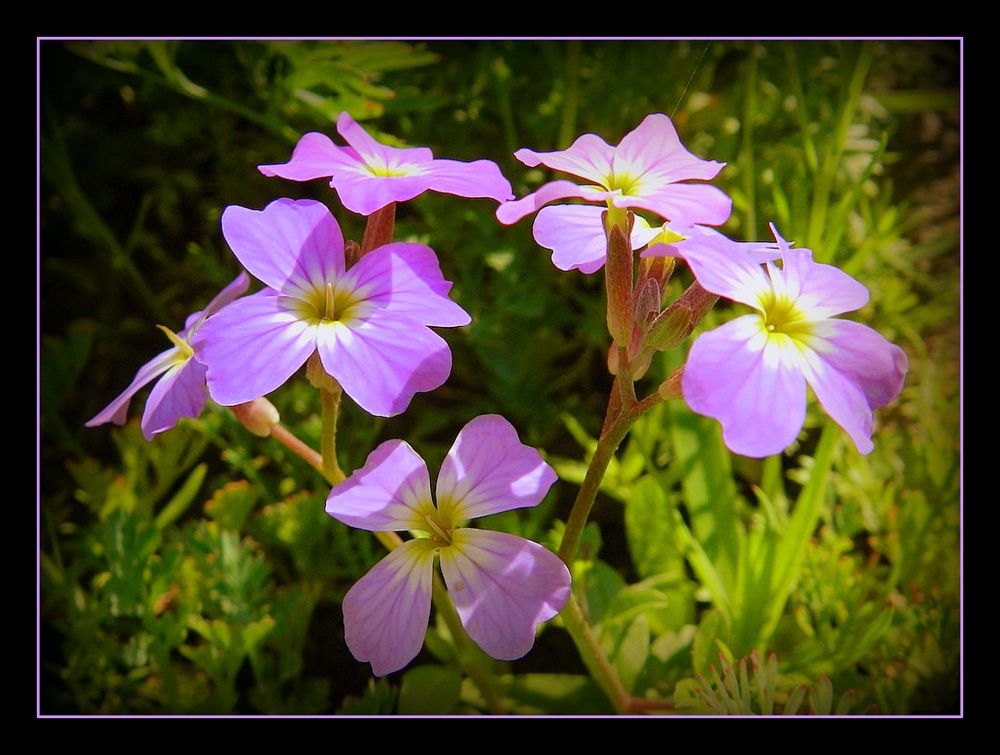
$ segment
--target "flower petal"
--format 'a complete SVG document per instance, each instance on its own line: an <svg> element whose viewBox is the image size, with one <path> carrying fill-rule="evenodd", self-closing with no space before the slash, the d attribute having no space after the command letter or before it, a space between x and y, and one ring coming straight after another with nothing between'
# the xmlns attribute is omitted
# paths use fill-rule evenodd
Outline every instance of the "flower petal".
<svg viewBox="0 0 1000 755"><path fill-rule="evenodd" d="M603 208L598 205L551 205L539 209L533 224L533 237L540 246L552 250L552 263L561 270L579 269L582 273L591 274L600 269L606 261L607 240L602 219Z"/></svg>
<svg viewBox="0 0 1000 755"><path fill-rule="evenodd" d="M534 167L541 164L553 170L569 174L592 182L606 188L612 172L612 163L616 150L596 134L589 133L579 136L567 150L539 152L524 148L517 150L513 155L520 161L529 167Z"/></svg>
<svg viewBox="0 0 1000 755"><path fill-rule="evenodd" d="M303 320L288 305L289 300L269 288L233 302L205 321L191 341L196 358L207 366L208 387L213 400L226 407L247 402L272 392L279 387L301 367L316 348L316 327Z"/></svg>
<svg viewBox="0 0 1000 755"><path fill-rule="evenodd" d="M869 293L866 287L848 274L832 265L813 262L811 250L804 248L791 249L778 237L782 252L782 269L778 277L770 275L777 295L785 294L811 320L818 320L860 309L869 301Z"/></svg>
<svg viewBox="0 0 1000 755"><path fill-rule="evenodd" d="M130 402L134 395L146 385L165 373L180 359L180 348L174 347L159 354L141 367L128 387L120 394L105 408L91 419L85 423L85 427L93 427L110 422L121 426L126 420Z"/></svg>
<svg viewBox="0 0 1000 755"><path fill-rule="evenodd" d="M505 202L498 207L495 214L498 220L505 225L511 225L526 216L534 212L549 202L562 199L577 198L595 202L602 202L616 193L597 189L590 186L579 185L571 181L560 179L545 184L535 192L519 199Z"/></svg>
<svg viewBox="0 0 1000 755"><path fill-rule="evenodd" d="M671 255L684 259L703 288L713 294L745 304L759 310L761 298L772 291L771 280L756 257L748 252L748 247L732 240L720 233L696 226L699 230L696 235L670 245Z"/></svg>
<svg viewBox="0 0 1000 755"><path fill-rule="evenodd" d="M794 441L805 419L806 382L802 374L804 359L801 348L784 334L767 334L760 315L753 314L740 317L698 337L691 347L682 378L683 398L693 411L720 421L726 446L737 454L758 458L779 453Z"/></svg>
<svg viewBox="0 0 1000 755"><path fill-rule="evenodd" d="M142 432L146 440L151 440L154 435L175 427L181 417L196 417L200 415L206 403L208 396L206 388L206 367L191 357L170 368L154 386L147 399L141 423Z"/></svg>
<svg viewBox="0 0 1000 755"><path fill-rule="evenodd" d="M470 162L442 159L435 159L431 164L427 176L429 189L440 192L468 198L491 198L501 203L514 198L509 181L504 177L496 163L489 160L478 160Z"/></svg>
<svg viewBox="0 0 1000 755"><path fill-rule="evenodd" d="M425 192L429 188L427 175L399 175L387 176L374 174L362 166L359 170L339 171L332 182L343 205L350 211L364 216L368 216L394 202L405 202Z"/></svg>
<svg viewBox="0 0 1000 755"><path fill-rule="evenodd" d="M327 135L316 132L311 132L302 136L293 151L290 161L284 164L260 165L257 169L266 176L283 178L298 181L306 181L318 178L331 178L338 169L358 162L358 157L354 150L336 146Z"/></svg>
<svg viewBox="0 0 1000 755"><path fill-rule="evenodd" d="M360 160L369 169L390 168L395 172L413 175L422 166L426 166L433 161L433 153L428 147L398 148L382 144L375 139L345 111L338 116L337 131L357 153Z"/></svg>
<svg viewBox="0 0 1000 755"><path fill-rule="evenodd" d="M469 422L460 432L442 465L436 487L438 509L445 520L453 524L466 520L513 509L534 506L540 503L557 477L551 467L543 461L538 451L521 443L514 427L500 415L482 415Z"/></svg>
<svg viewBox="0 0 1000 755"><path fill-rule="evenodd" d="M725 223L731 215L732 201L728 195L716 186L708 184L686 183L671 183L658 188L647 188L637 195L618 195L611 199L613 205L620 208L643 209L654 213L667 220L699 225L719 226Z"/></svg>
<svg viewBox="0 0 1000 755"><path fill-rule="evenodd" d="M410 540L392 551L378 563L348 591L343 600L345 640L353 656L361 662L370 662L374 676L383 676L403 668L419 653L426 633L430 614L435 544L427 539Z"/></svg>
<svg viewBox="0 0 1000 755"><path fill-rule="evenodd" d="M421 324L446 327L467 325L472 319L467 312L447 296L453 284L444 279L435 252L423 244L395 242L375 249L362 257L347 273L348 284L358 296L386 310Z"/></svg>
<svg viewBox="0 0 1000 755"><path fill-rule="evenodd" d="M376 309L348 325L341 322L322 323L317 329L317 345L323 366L341 385L346 393L367 412L377 416L393 416L404 411L415 393L434 390L446 381L451 371L451 353L447 342L427 327L384 310Z"/></svg>
<svg viewBox="0 0 1000 755"><path fill-rule="evenodd" d="M872 409L889 404L898 397L902 389L908 364L905 352L865 325L847 320L826 320L813 324L809 345L814 349L814 356L805 366L805 377L823 408L851 438L860 453L867 454L875 447L870 438L874 424Z"/></svg>
<svg viewBox="0 0 1000 755"><path fill-rule="evenodd" d="M207 318L213 315L247 291L249 287L250 280L246 272L240 272L235 279L210 301L203 311L192 314L187 319L185 329L176 335L181 338L188 341Z"/></svg>
<svg viewBox="0 0 1000 755"><path fill-rule="evenodd" d="M441 569L452 600L470 638L490 656L499 660L514 660L525 655L533 646L536 627L559 613L569 599L571 579L568 569L558 557L537 543L505 533L465 528L454 531L452 544L440 550Z"/></svg>
<svg viewBox="0 0 1000 755"><path fill-rule="evenodd" d="M313 291L324 290L326 283L335 281L343 274L345 267L343 234L336 220L325 205L313 200L294 200L283 198L271 202L261 212L238 206L227 207L222 216L223 233L234 254L248 271L275 291L306 300Z"/></svg>
<svg viewBox="0 0 1000 755"><path fill-rule="evenodd" d="M403 440L390 440L381 444L369 455L364 466L355 472L346 480L333 488L326 501L326 513L349 526L370 531L428 530L425 514L434 512L430 489L430 480L425 461Z"/></svg>
<svg viewBox="0 0 1000 755"><path fill-rule="evenodd" d="M697 157L684 147L670 118L661 112L647 115L640 125L623 137L614 154L613 167L616 175L643 175L646 181L669 183L686 180L712 180L726 164Z"/></svg>

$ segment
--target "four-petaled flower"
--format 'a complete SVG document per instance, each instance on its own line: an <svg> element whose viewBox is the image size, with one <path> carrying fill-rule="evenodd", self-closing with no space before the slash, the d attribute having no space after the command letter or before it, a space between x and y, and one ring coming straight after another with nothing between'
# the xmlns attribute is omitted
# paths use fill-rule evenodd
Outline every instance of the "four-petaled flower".
<svg viewBox="0 0 1000 755"><path fill-rule="evenodd" d="M125 422L131 399L140 389L153 380L160 377L147 398L141 422L142 434L149 441L154 435L173 428L181 417L198 417L203 410L208 396L206 389L206 371L204 365L192 358L196 352L190 342L205 321L245 292L250 284L246 272L241 274L213 299L203 311L194 313L187 318L184 329L175 334L163 326L159 326L174 345L142 366L129 386L103 410L84 425L91 427L109 422L120 425Z"/></svg>
<svg viewBox="0 0 1000 755"><path fill-rule="evenodd" d="M533 646L536 627L555 616L569 600L571 579L567 567L555 554L538 544L510 534L461 526L467 520L540 503L557 476L534 449L521 444L515 429L499 415L481 415L463 427L442 465L436 486L436 507L431 496L430 479L425 462L402 440L385 441L368 458L365 466L331 491L325 511L346 525L377 532L416 530L428 535L408 540L388 554L350 589L343 600L346 642L357 660L371 663L374 675L381 676L403 668L418 654L425 636L431 605L435 553L438 557L447 589L468 634L490 657L510 661L524 656Z"/></svg>
<svg viewBox="0 0 1000 755"><path fill-rule="evenodd" d="M901 392L908 364L905 352L869 327L853 321L830 318L862 308L870 298L865 286L834 266L814 262L810 249L793 249L771 225L783 261L780 269L768 261L763 267L733 244L714 243L708 238L688 247L678 244L676 253L687 261L700 284L709 292L755 308L758 312L742 316L698 337L691 347L682 378L683 397L693 411L716 419L722 424L725 443L733 452L753 458L779 453L793 442L805 420L807 383L827 413L848 433L860 454L872 451L873 410L894 401Z"/></svg>
<svg viewBox="0 0 1000 755"><path fill-rule="evenodd" d="M543 185L539 190L520 199L503 203L496 211L497 218L504 224L512 224L551 201L572 198L604 204L609 207L648 210L667 220L678 220L687 224L721 225L730 217L731 199L718 188L705 183L679 183L690 180L703 181L713 179L725 164L696 157L683 146L669 117L660 113L648 115L636 129L625 136L617 147L612 147L596 134L582 134L566 151L538 152L527 149L519 149L514 156L530 168L540 165L590 181L591 185L580 185L568 180L556 180ZM565 205L561 211L573 206Z"/></svg>
<svg viewBox="0 0 1000 755"><path fill-rule="evenodd" d="M350 146L346 147L337 146L325 134L310 132L301 137L288 163L257 166L263 174L298 181L306 181L318 178L331 178L330 185L336 189L343 205L353 212L367 216L391 203L410 200L428 190L469 198L491 198L501 203L513 197L510 185L495 163L486 159L468 162L434 158L429 147L397 148L383 145L373 138L345 112L338 117L337 130Z"/></svg>
<svg viewBox="0 0 1000 755"><path fill-rule="evenodd" d="M195 341L196 356L208 366L207 381L213 400L227 406L244 403L276 390L316 352L323 367L362 408L377 416L391 416L404 411L415 393L436 389L447 379L451 369L451 352L446 342L426 326L460 326L470 323L470 316L447 296L452 284L443 279L436 256L429 247L416 243L393 242L373 250L347 269L344 240L339 225L324 203L282 198L257 211L237 206L227 207L221 220L224 236L242 265L268 287L236 302L205 323Z"/></svg>

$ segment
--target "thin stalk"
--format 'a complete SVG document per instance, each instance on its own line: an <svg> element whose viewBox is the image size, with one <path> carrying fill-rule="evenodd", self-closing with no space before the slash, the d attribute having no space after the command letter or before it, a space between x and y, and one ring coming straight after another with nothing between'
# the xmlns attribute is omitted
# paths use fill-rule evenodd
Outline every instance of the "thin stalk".
<svg viewBox="0 0 1000 755"><path fill-rule="evenodd" d="M331 485L336 485L345 480L346 476L338 462L336 452L336 439L340 400L342 396L342 390L339 385L334 388L321 388L322 406L321 445L322 469L323 475Z"/></svg>
<svg viewBox="0 0 1000 755"><path fill-rule="evenodd" d="M279 424L271 425L270 429L272 438L273 437L302 458L320 473L324 473L323 459L321 455L307 445L283 426Z"/></svg>
<svg viewBox="0 0 1000 755"><path fill-rule="evenodd" d="M567 565L571 565L579 546L585 526L607 468L618 447L636 421L658 403L663 400L659 393L654 393L630 406L622 406L600 437L568 519L561 544L557 554ZM612 390L617 391L619 387L615 386Z"/></svg>
<svg viewBox="0 0 1000 755"><path fill-rule="evenodd" d="M571 595L569 601L560 614L566 628L574 642L583 661L594 680L598 683L609 698L616 713L622 714L630 712L631 695L624 687L593 632L575 597Z"/></svg>

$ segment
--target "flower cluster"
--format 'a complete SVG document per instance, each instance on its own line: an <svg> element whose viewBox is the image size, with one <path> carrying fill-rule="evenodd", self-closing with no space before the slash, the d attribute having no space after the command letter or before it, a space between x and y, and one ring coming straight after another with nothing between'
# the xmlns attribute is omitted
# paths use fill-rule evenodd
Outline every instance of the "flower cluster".
<svg viewBox="0 0 1000 755"><path fill-rule="evenodd" d="M124 422L131 399L157 377L140 424L147 440L202 411L208 398L233 409L250 431L266 436L277 426L277 415L265 399L308 363L313 383L346 395L372 416L391 417L407 409L416 393L435 390L449 378L453 362L449 344L431 328L467 326L472 317L453 299L435 252L423 243L392 241L393 206L428 191L497 201L496 219L508 225L536 212L532 234L558 268L592 274L604 268L610 335L609 368L616 380L607 420L634 419L659 400L683 398L693 411L718 420L731 451L756 458L777 453L792 444L804 424L807 386L863 454L872 451L873 410L892 402L901 392L908 364L904 352L868 327L836 316L860 309L869 300L866 288L838 268L815 262L809 249L795 248L772 227L773 242L735 242L716 229L728 220L733 203L721 189L710 184L725 164L699 158L684 148L669 117L652 113L614 148L594 133L581 136L565 151L517 150L515 157L529 167L543 166L587 182L555 179L519 200L494 162L435 159L428 148L396 148L380 144L344 112L336 124L346 147L317 132L303 135L287 163L257 166L264 175L299 181L327 178L344 208L370 218L362 246L348 240L326 203L278 198L260 210L231 205L222 213L222 233L244 271L176 334L161 327L174 345L142 367L126 390L86 425ZM538 626L556 616L571 599L570 555L506 533L468 526L469 520L540 503L558 478L537 450L522 444L514 427L500 415L482 415L464 425L442 465L433 496L426 462L402 439L382 443L351 475L325 473L332 484L325 512L346 525L379 533L411 533L347 592L343 602L346 641L353 655L380 676L402 669L416 656L425 640L438 568L467 636L494 659L517 660L532 648ZM755 310L695 338L684 366L641 403L633 391L656 353L683 344L721 296ZM669 305L663 300L677 259L686 264L696 280ZM250 273L264 287L248 296Z"/></svg>
<svg viewBox="0 0 1000 755"><path fill-rule="evenodd" d="M653 352L675 346L688 337L719 296L758 310L695 339L678 381L660 387L662 397L682 397L694 411L719 420L729 449L754 458L779 453L793 442L804 422L807 383L830 416L848 433L860 453L872 451L873 410L897 399L907 371L906 353L865 325L832 317L861 308L869 300L866 288L838 268L814 262L809 249L793 249L771 225L774 242L736 243L712 228L727 221L732 203L720 189L700 182L714 178L725 164L698 158L683 147L668 116L652 113L615 148L593 133L580 136L568 150L542 153L522 148L514 156L530 167L541 165L592 182L582 185L559 178L525 197L501 204L496 213L501 222L511 224L538 210L532 232L539 245L552 251L552 261L559 269L593 273L607 266L608 299L608 325L614 340L609 357L610 371L634 380L642 376ZM664 286L671 273L673 257L685 260L696 278L695 284L671 306L661 310ZM664 267L645 266L634 276L632 251L648 263L658 257L672 261ZM632 212L623 224L621 210L645 210L665 221L658 227ZM551 201L570 198L602 204L547 205ZM614 211L618 220L609 225L601 216Z"/></svg>
<svg viewBox="0 0 1000 755"><path fill-rule="evenodd" d="M126 391L87 424L124 423L131 398L154 378L161 377L147 400L142 426L146 439L202 412L208 398L231 408L250 431L265 436L277 425L277 414L263 397L279 388L306 363L318 364L329 381L372 415L389 417L404 411L415 394L440 387L451 373L451 353L447 343L430 327L455 327L470 324L470 315L449 296L452 284L444 278L434 251L424 244L390 241L362 249L347 240L330 210L320 201L279 198L260 210L230 205L222 215L222 235L245 270L177 335L163 328L174 345L144 366ZM426 533L393 551L349 592L344 601L348 645L359 660L370 661L376 676L400 669L418 653L430 612L434 557L436 553L453 602L469 636L494 658L512 660L530 651L538 625L556 615L569 599L570 575L563 561L541 545L512 535L464 526L468 519L540 503L557 476L535 450L521 444L511 423L494 414L472 419L460 433L437 479L437 506L432 502L426 465L403 441L389 441L372 452L365 466L332 490L326 507L329 514L351 525L375 531L422 530ZM349 146L339 147L321 133L305 134L287 164L258 166L262 174L296 180L328 178L345 208L369 216L427 191L506 202L514 196L495 163L435 159L428 148L400 149L379 144L344 112L336 127ZM248 271L264 288L245 297L250 281Z"/></svg>

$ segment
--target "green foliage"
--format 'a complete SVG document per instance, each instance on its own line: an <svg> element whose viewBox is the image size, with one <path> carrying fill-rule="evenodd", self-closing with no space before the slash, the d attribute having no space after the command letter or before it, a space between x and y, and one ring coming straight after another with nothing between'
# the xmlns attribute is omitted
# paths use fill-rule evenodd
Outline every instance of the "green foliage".
<svg viewBox="0 0 1000 755"><path fill-rule="evenodd" d="M653 712L685 715L801 713L955 714L960 708L960 261L958 253L957 44L935 41L432 40L428 41L40 41L40 634L41 714L479 714L495 708L459 669L463 658L433 621L425 652L404 672L375 682L344 646L338 601L384 551L370 535L343 527L322 511L328 487L310 466L272 440L250 437L229 414L213 409L146 443L134 419L121 428L83 428L166 343L154 324L176 329L237 273L218 221L230 203L259 208L280 195L327 201L350 238L360 239L364 221L342 210L325 181L297 184L260 175L255 165L285 161L300 134L315 130L335 136L335 117L345 109L386 143L429 146L439 158L495 160L521 196L552 177L516 162L515 149L560 150L587 131L616 143L651 111L670 114L692 153L728 163L717 183L734 198L734 217L721 230L736 239L767 239L767 223L869 286L872 302L853 316L905 347L911 367L901 400L877 413L874 453L862 458L814 406L795 445L780 457L752 461L728 453L716 425L676 402L664 402L638 421L609 467L573 573L575 594L620 681ZM531 238L530 219L508 228L495 222L493 202L427 194L398 209L397 238L430 243L473 325L444 334L455 356L452 377L438 392L418 395L403 416L375 421L346 401L342 411L340 462L354 470L382 439L406 438L436 467L458 429L477 413L502 413L543 453L562 478L542 506L480 523L554 545L595 447L610 387L601 277L559 272ZM532 655L494 668L499 703L511 714L586 715L612 713L603 691L587 676L559 618L542 628ZM318 449L319 402L296 377L272 398L286 423ZM656 360L639 388L647 393L683 362L685 345ZM735 311L721 303L701 327L713 327ZM675 297L687 281L681 272L666 295Z"/></svg>

